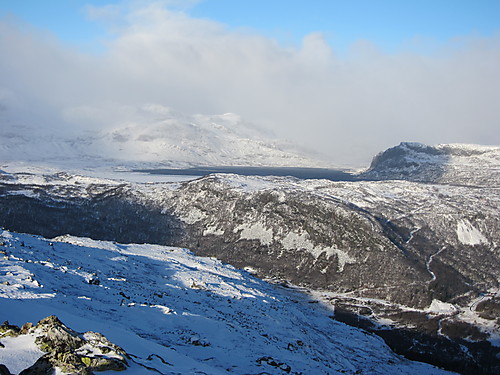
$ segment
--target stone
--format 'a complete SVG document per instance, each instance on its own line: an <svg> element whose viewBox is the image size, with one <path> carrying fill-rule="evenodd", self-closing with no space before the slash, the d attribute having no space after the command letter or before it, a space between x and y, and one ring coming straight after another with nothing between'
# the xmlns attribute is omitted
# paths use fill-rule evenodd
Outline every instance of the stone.
<svg viewBox="0 0 500 375"><path fill-rule="evenodd" d="M27 334L29 331L33 326L33 324L29 322L23 325L21 329L20 334Z"/></svg>
<svg viewBox="0 0 500 375"><path fill-rule="evenodd" d="M56 367L60 368L62 372L77 375L92 375L94 371L121 371L126 370L128 365L126 359L128 356L123 349L107 340L102 334L94 332L88 332L81 334L69 328L65 325L55 316L50 316L38 322L34 329L30 323L24 325L22 330L27 332L33 330L39 335L35 341L43 352L47 352L35 365L28 369L22 375L47 374L51 374L52 369ZM93 349L88 349L89 345Z"/></svg>
<svg viewBox="0 0 500 375"><path fill-rule="evenodd" d="M20 372L19 375L50 375L53 373L54 369L50 361L49 362L49 357L48 353L37 360L33 365L26 369Z"/></svg>
<svg viewBox="0 0 500 375"><path fill-rule="evenodd" d="M8 321L5 321L0 327L0 337L4 337L8 336L17 337L20 333L20 329L18 326L14 325L10 325Z"/></svg>
<svg viewBox="0 0 500 375"><path fill-rule="evenodd" d="M0 365L0 375L11 375L11 374L9 370L5 365L1 364Z"/></svg>

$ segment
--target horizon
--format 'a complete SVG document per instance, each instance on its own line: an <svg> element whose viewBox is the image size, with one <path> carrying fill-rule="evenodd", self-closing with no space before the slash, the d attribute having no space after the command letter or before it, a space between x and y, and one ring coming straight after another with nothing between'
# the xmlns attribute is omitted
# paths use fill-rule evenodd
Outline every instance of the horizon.
<svg viewBox="0 0 500 375"><path fill-rule="evenodd" d="M397 2L388 0L378 2L298 1L292 5L281 0L242 2L223 0L116 1L78 0L50 3L27 0L0 3L0 47L7 58L0 59L0 118L4 127L20 132L26 127L50 134L68 133L77 134L87 130L110 129L132 122L150 121L141 114L141 108L153 104L171 108L187 115L237 113L246 123L264 130L269 136L288 140L324 156L338 166L364 166L378 152L406 141L429 144L458 143L500 145L500 110L496 102L500 92L500 2L434 1Z"/></svg>

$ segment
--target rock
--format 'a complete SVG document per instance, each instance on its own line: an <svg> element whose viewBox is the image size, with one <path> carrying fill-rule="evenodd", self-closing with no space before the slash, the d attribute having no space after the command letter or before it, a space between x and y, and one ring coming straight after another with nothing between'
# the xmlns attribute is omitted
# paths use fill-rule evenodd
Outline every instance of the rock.
<svg viewBox="0 0 500 375"><path fill-rule="evenodd" d="M33 324L29 322L23 325L21 329L20 334L27 334L29 331L33 326Z"/></svg>
<svg viewBox="0 0 500 375"><path fill-rule="evenodd" d="M82 357L81 360L86 366L90 368L94 371L123 371L127 369L127 367L124 361L116 358L106 358L96 357L92 358L86 357Z"/></svg>
<svg viewBox="0 0 500 375"><path fill-rule="evenodd" d="M1 364L0 365L0 375L11 375L11 374L9 370L5 365Z"/></svg>
<svg viewBox="0 0 500 375"><path fill-rule="evenodd" d="M49 362L49 357L48 353L37 360L33 365L26 369L20 372L19 375L50 375L53 373L54 369L50 361Z"/></svg>
<svg viewBox="0 0 500 375"><path fill-rule="evenodd" d="M81 334L67 327L55 316L50 316L38 322L33 331L40 335L34 340L39 346L41 350L47 352L35 365L23 372L23 375L50 374L53 368L58 367L65 373L77 375L91 375L95 371L125 371L128 365L126 359L128 356L123 349L107 340L103 335L95 332L88 332ZM26 332L30 330L30 324L25 324L23 328Z"/></svg>
<svg viewBox="0 0 500 375"><path fill-rule="evenodd" d="M36 342L42 351L49 352L57 351L58 352L65 352L72 351L80 347L84 344L84 340L74 331L65 326L56 316L50 316L40 321L35 328L37 332L42 332L42 336L37 337Z"/></svg>
<svg viewBox="0 0 500 375"><path fill-rule="evenodd" d="M19 327L15 325L10 325L8 321L5 321L0 327L0 337L4 337L9 336L17 337L20 333L20 331L21 331Z"/></svg>

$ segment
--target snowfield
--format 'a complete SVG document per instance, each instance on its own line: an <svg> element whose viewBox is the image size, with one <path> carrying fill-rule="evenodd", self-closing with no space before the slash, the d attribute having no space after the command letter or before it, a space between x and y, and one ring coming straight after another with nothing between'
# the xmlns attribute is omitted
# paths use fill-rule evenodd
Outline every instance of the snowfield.
<svg viewBox="0 0 500 375"><path fill-rule="evenodd" d="M100 332L130 355L128 374L317 374L444 374L448 372L420 363L407 360L393 353L380 338L330 319L332 312L328 307L293 289L269 284L212 258L197 257L185 249L151 245L125 244L65 236L49 240L41 237L4 231L1 235L0 282L0 318L16 325L37 321L49 315L57 315L66 325L79 332L90 331ZM28 366L42 354L35 346L31 336L24 335L17 338L0 338L0 363L5 364L15 373Z"/></svg>

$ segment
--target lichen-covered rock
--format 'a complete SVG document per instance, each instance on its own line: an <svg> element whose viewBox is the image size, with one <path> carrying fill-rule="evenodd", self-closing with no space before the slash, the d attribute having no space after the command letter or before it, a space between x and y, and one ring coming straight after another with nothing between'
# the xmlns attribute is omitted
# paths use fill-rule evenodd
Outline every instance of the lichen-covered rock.
<svg viewBox="0 0 500 375"><path fill-rule="evenodd" d="M5 332L18 334L34 333L37 337L34 342L47 354L38 359L36 363L21 372L22 375L51 375L57 366L62 372L74 375L91 375L96 371L125 371L128 365L126 360L128 356L122 348L112 343L101 334L94 332L88 332L81 334L67 327L54 315L43 319L34 327L29 323L25 324L22 329L16 326L10 326L7 321L1 326Z"/></svg>
<svg viewBox="0 0 500 375"><path fill-rule="evenodd" d="M16 337L20 334L21 329L18 326L14 325L10 325L8 321L6 321L1 325L0 326L0 337L5 337L9 336Z"/></svg>
<svg viewBox="0 0 500 375"><path fill-rule="evenodd" d="M73 351L80 347L84 344L84 340L80 337L78 333L65 326L56 316L49 316L38 323L35 328L35 331L41 335L37 337L36 342L42 351L49 352L57 352L61 353Z"/></svg>

